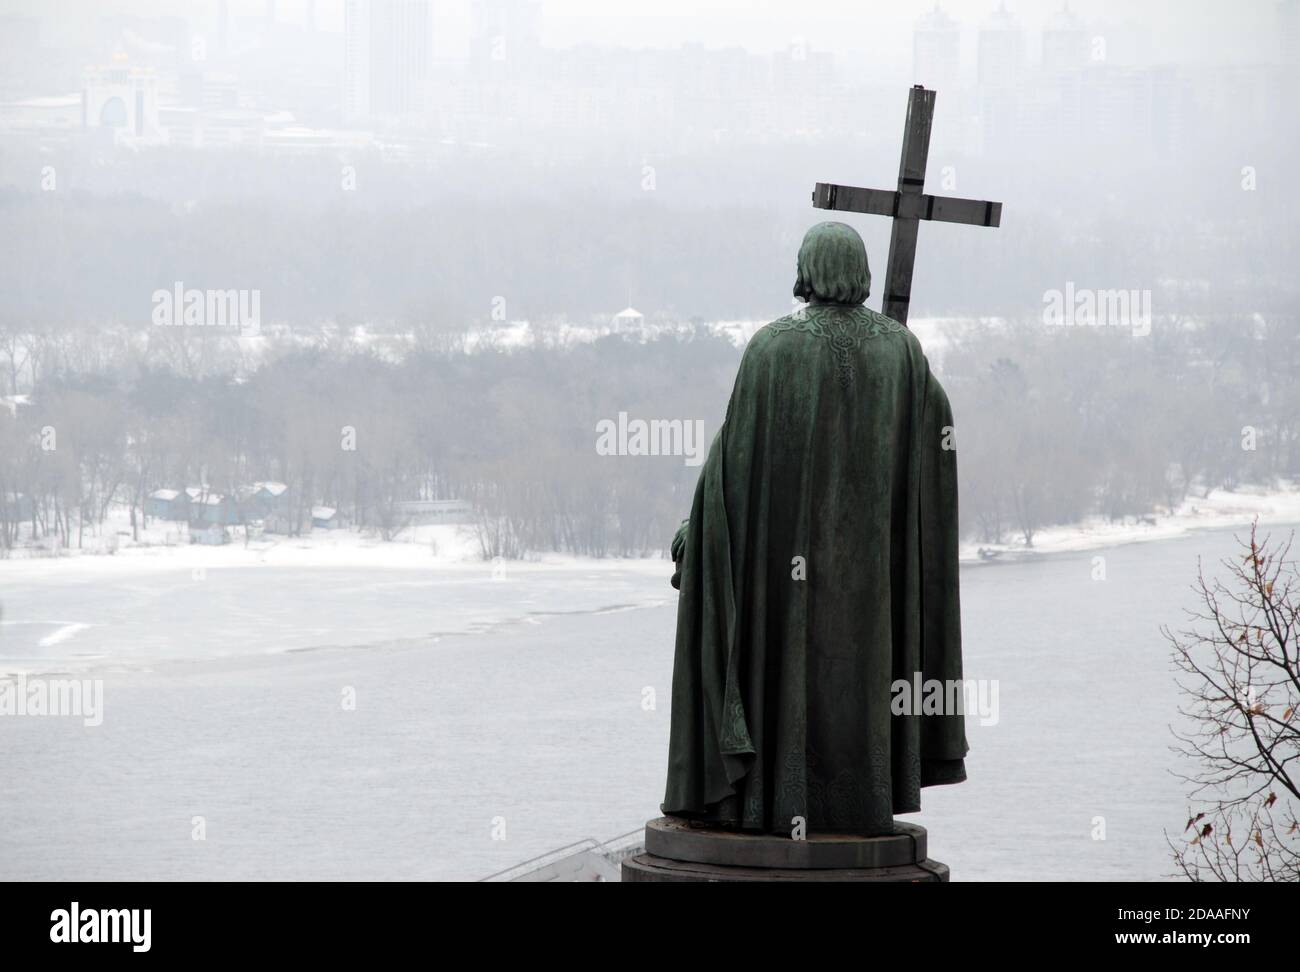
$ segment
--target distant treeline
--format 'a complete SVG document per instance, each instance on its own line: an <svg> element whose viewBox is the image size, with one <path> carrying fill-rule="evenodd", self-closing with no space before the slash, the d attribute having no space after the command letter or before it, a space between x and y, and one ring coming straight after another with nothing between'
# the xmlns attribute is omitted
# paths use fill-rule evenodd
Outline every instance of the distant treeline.
<svg viewBox="0 0 1300 972"><path fill-rule="evenodd" d="M477 508L484 556L520 557L530 551L559 550L593 556L642 554L663 548L688 510L697 472L680 456L613 456L597 454L597 424L625 412L633 419L703 419L710 438L720 422L739 352L720 337L640 342L615 337L568 348L483 352L417 350L398 360L353 346L285 352L242 375L234 358L200 374L152 366L158 350L124 350L128 343L78 331L43 349L45 361L29 401L0 416L0 545L53 535L76 547L87 529L102 525L112 502L128 504L137 535L152 490L198 484L225 495L259 479L285 482L284 514L288 523L307 526L313 504L334 506L345 523L374 525L386 537L402 527L397 504L410 499L463 499ZM92 371L67 370L62 363L95 357L75 344L112 343ZM224 338L175 337L209 353Z"/></svg>
<svg viewBox="0 0 1300 972"><path fill-rule="evenodd" d="M1300 316L1238 315L1197 322L1156 318L1147 336L1137 336L1124 327L1047 327L1040 320L1004 328L974 330L956 341L943 360L943 380L953 403L957 428L962 522L967 536L990 543L1016 536L1030 544L1041 527L1076 522L1093 512L1115 519L1165 510L1210 489L1249 483L1268 485L1300 475Z"/></svg>
<svg viewBox="0 0 1300 972"><path fill-rule="evenodd" d="M723 414L741 352L725 339L697 333L646 340L616 335L586 344L466 353L454 343L395 354L351 341L280 350L253 364L219 348L226 339L173 333L173 357L105 333L80 330L29 338L0 334L0 363L18 356L36 384L0 413L0 547L54 535L73 547L103 524L112 503L128 505L138 533L151 490L200 484L221 493L261 479L285 482L289 523L306 524L315 503L337 508L345 521L391 536L401 527L397 504L412 499L462 499L474 505L484 557L559 551L595 556L643 554L663 549L688 509L698 471L679 456L600 455L597 426L608 419L702 420L711 439ZM1121 327L1048 327L1039 322L969 329L934 349L956 416L964 532L980 543L1032 538L1039 529L1099 513L1115 518L1157 512L1205 489L1300 476L1300 324L1292 317L1240 316L1189 324L1157 318L1145 337Z"/></svg>

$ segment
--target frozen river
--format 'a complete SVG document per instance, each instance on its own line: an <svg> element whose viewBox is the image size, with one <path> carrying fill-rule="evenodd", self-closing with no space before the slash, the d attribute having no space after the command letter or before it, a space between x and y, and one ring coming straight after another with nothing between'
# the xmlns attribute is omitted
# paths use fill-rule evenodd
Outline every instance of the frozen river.
<svg viewBox="0 0 1300 972"><path fill-rule="evenodd" d="M63 717L0 716L0 877L5 879L478 878L581 838L611 839L657 814L665 767L675 602L665 562L511 568L495 579L489 567L418 569L235 567L195 573L165 564L0 563L0 672L63 673L104 680L104 724ZM1221 532L967 569L962 573L966 676L999 681L1000 720L987 727L970 717L969 783L924 791L925 812L907 818L930 827L931 855L950 864L955 879L1159 879L1172 870L1162 831L1180 829L1188 808L1169 748L1178 699L1160 623L1180 623L1199 555L1211 563L1233 553L1232 533ZM1097 555L1105 556L1107 580L1092 580ZM1105 820L1105 840L1092 839L1097 817Z"/></svg>

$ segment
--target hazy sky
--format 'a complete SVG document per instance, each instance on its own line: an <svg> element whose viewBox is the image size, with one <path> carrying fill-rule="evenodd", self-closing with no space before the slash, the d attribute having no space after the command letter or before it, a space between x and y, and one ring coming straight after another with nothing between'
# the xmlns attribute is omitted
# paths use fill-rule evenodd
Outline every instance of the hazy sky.
<svg viewBox="0 0 1300 972"><path fill-rule="evenodd" d="M543 42L557 48L587 41L622 46L674 46L688 40L714 46L740 45L759 52L780 49L801 38L812 48L878 61L882 66L905 67L911 59L911 31L917 16L933 7L933 0L656 0L649 2L596 0L543 0ZM1290 0L1071 0L1069 7L1092 25L1132 23L1150 31L1149 60L1252 61L1272 58L1275 45L1273 23L1277 5ZM189 11L198 22L212 19L218 4L211 0L0 0L0 11L47 15L53 24L68 25L114 11L173 15ZM468 30L470 0L434 0L439 53L454 55ZM968 28L967 45L973 43L974 27L998 6L997 0L946 0L941 6ZM1062 0L1011 0L1007 5L1032 33L1063 6ZM323 29L341 31L343 0L316 0L317 23ZM277 0L278 18L290 22L303 21L308 0ZM264 0L229 0L233 16L259 16L267 9ZM1038 51L1034 37L1027 43L1031 58Z"/></svg>

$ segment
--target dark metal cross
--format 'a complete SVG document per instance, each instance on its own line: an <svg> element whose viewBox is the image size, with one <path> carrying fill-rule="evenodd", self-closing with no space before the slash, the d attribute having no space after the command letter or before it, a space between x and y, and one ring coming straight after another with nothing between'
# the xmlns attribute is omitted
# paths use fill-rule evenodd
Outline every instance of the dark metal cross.
<svg viewBox="0 0 1300 972"><path fill-rule="evenodd" d="M1002 203L923 194L923 190L936 92L917 85L910 90L897 190L878 190L817 182L812 196L813 206L821 209L891 216L893 220L882 307L883 313L905 325L907 321L919 221L923 219L995 227L1000 225Z"/></svg>

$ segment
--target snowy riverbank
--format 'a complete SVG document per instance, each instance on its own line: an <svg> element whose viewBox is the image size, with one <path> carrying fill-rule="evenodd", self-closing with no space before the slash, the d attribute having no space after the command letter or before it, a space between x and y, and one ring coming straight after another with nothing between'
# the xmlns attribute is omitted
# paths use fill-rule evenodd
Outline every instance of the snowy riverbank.
<svg viewBox="0 0 1300 972"><path fill-rule="evenodd" d="M1028 556L1091 550L1124 544L1172 539L1200 530L1247 528L1257 516L1262 527L1300 523L1300 488L1292 484L1287 488L1267 490L1245 486L1235 491L1213 490L1207 496L1189 498L1171 513L1159 513L1112 522L1101 516L1090 517L1082 523L1044 528L1035 533L1032 548L1026 546L1022 537L1000 544L964 542L960 552L962 562L979 561L979 549L1005 556Z"/></svg>
<svg viewBox="0 0 1300 972"><path fill-rule="evenodd" d="M301 537L266 536L245 542L237 529L232 542L222 546L191 545L184 525L156 522L133 544L124 512L112 514L102 530L84 538L82 548L17 547L0 561L0 579L9 573L56 570L73 561L84 568L120 571L132 568L194 570L246 567L449 569L471 567L487 569L474 528L463 525L420 526L403 530L392 541L348 530L317 530ZM959 551L963 562L981 562L980 550L1005 558L1083 551L1131 543L1171 539L1202 530L1248 527L1256 516L1264 526L1300 523L1300 488L1266 489L1244 487L1235 491L1213 490L1208 496L1190 498L1172 512L1112 522L1098 515L1078 524L1043 528L1035 533L1032 549L1018 536L999 544L968 540ZM593 558L546 552L497 565L498 570L529 572L578 567L590 570L668 571L663 555L640 558Z"/></svg>

